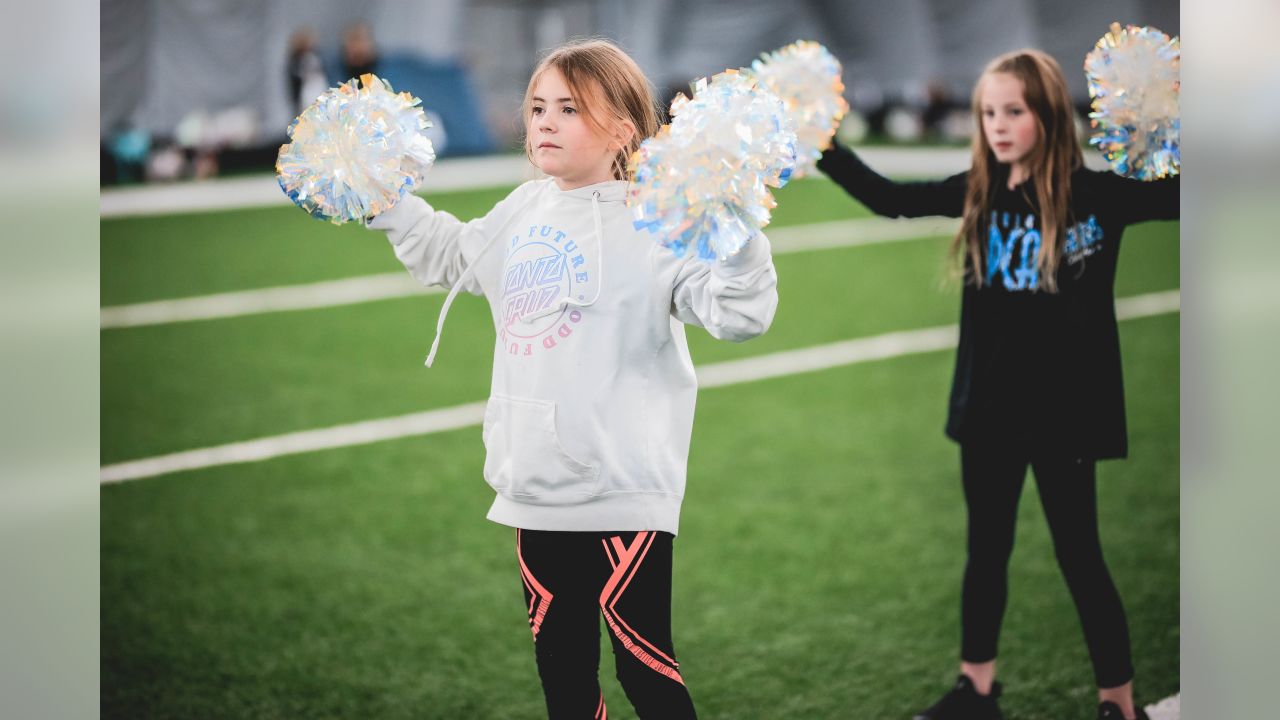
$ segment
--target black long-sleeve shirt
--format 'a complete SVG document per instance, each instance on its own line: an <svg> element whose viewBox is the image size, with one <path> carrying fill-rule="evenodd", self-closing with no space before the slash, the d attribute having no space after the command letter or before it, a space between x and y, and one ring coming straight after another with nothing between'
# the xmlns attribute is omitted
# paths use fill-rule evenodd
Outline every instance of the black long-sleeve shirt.
<svg viewBox="0 0 1280 720"><path fill-rule="evenodd" d="M1057 293L1045 292L1036 263L1041 237L1033 180L1008 189L1007 176L994 178L991 209L981 224L981 287L967 281L962 294L959 342L945 433L959 443L1018 444L1042 455L1096 458L1124 457L1128 452L1118 332L1114 306L1114 283L1120 238L1126 225L1149 220L1179 217L1179 181L1175 178L1147 183L1082 168L1073 173L1064 251L1057 271ZM931 182L894 182L869 169L854 153L837 145L823 154L817 167L875 213L889 217L962 216L968 172Z"/></svg>

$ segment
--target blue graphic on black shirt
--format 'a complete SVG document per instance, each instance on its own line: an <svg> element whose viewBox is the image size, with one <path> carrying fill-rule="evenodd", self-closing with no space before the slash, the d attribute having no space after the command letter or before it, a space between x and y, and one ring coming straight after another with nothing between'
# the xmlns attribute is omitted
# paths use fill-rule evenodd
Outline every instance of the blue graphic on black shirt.
<svg viewBox="0 0 1280 720"><path fill-rule="evenodd" d="M1086 221L1078 223L1067 230L1064 251L1064 259L1069 264L1074 264L1091 255L1101 248L1101 241L1103 237L1103 232L1094 215L1090 215Z"/></svg>
<svg viewBox="0 0 1280 720"><path fill-rule="evenodd" d="M992 211L989 223L985 270L985 281L991 286L998 280L1004 289L1011 291L1033 291L1039 288L1038 256L1042 242L1041 232L1037 229L1035 214L1022 215ZM1090 215L1087 221L1078 223L1067 229L1063 254L1067 264L1076 263L1100 249L1103 233L1094 215Z"/></svg>
<svg viewBox="0 0 1280 720"><path fill-rule="evenodd" d="M986 279L988 284L993 284L998 273L1004 288L1011 291L1034 290L1038 289L1039 273L1037 260L1041 242L1040 232L1035 228L1035 216L1030 214L1024 217L1020 214L1000 213L993 211L990 220L987 252Z"/></svg>

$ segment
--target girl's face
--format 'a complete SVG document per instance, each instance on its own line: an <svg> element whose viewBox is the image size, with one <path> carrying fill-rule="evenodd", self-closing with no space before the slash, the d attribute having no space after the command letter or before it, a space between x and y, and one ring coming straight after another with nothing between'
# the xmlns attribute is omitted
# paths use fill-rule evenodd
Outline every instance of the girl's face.
<svg viewBox="0 0 1280 720"><path fill-rule="evenodd" d="M563 191L613 179L612 164L617 148L611 138L597 131L582 114L579 99L573 97L561 72L556 67L550 67L543 72L535 84L528 123L528 141L532 150L533 161L542 172L554 178Z"/></svg>
<svg viewBox="0 0 1280 720"><path fill-rule="evenodd" d="M1039 129L1035 117L1025 102L1023 82L1010 73L999 72L989 74L984 78L980 98L980 107L982 118L982 131L998 162L1006 164L1020 165L1035 148L1039 140Z"/></svg>

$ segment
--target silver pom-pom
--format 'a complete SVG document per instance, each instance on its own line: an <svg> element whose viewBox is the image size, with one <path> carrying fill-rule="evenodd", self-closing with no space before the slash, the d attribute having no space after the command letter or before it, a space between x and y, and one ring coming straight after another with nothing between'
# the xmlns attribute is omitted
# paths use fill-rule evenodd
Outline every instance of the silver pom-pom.
<svg viewBox="0 0 1280 720"><path fill-rule="evenodd" d="M1094 132L1089 142L1098 147L1118 174L1147 181L1179 174L1180 168L1180 42L1153 28L1129 26L1123 29L1114 22L1110 32L1103 36L1086 58L1084 66L1094 109L1090 116Z"/></svg>
<svg viewBox="0 0 1280 720"><path fill-rule="evenodd" d="M406 92L394 93L388 82L368 73L323 93L287 129L293 142L281 146L276 165L280 187L293 201L313 216L339 224L375 216L395 204L403 195L417 189L436 156L425 131L431 125L420 106L420 100Z"/></svg>
<svg viewBox="0 0 1280 720"><path fill-rule="evenodd" d="M823 45L816 42L801 40L763 55L753 62L749 71L761 85L782 99L798 136L797 152L798 160L795 176L802 176L813 169L822 152L830 147L835 132L849 108L843 96L842 65Z"/></svg>
<svg viewBox="0 0 1280 720"><path fill-rule="evenodd" d="M701 259L726 258L735 254L770 221L770 210L777 205L767 187L783 187L794 169L796 158L796 136L781 100L759 87L754 79L736 70L728 70L711 78L696 81L692 100L678 94L671 107L672 122L642 144L629 163L634 178L626 200L634 213L634 226L657 234L661 243L681 256L695 251Z"/></svg>

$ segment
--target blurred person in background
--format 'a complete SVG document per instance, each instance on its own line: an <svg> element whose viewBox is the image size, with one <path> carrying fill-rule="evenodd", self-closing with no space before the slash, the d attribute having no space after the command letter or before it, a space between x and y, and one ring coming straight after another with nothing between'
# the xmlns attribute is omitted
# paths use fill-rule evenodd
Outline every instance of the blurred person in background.
<svg viewBox="0 0 1280 720"><path fill-rule="evenodd" d="M308 27L296 30L290 38L287 68L289 79L289 99L295 115L298 115L328 88L328 80L324 68L323 61L317 49L315 31Z"/></svg>
<svg viewBox="0 0 1280 720"><path fill-rule="evenodd" d="M947 125L948 120L957 108L958 104L952 96L945 82L936 78L927 84L925 94L925 105L921 117L926 138L931 141L944 141L953 139Z"/></svg>
<svg viewBox="0 0 1280 720"><path fill-rule="evenodd" d="M343 82L353 78L357 78L366 73L376 73L379 58L372 30L367 23L359 22L347 27L343 34L341 55Z"/></svg>
<svg viewBox="0 0 1280 720"><path fill-rule="evenodd" d="M110 159L115 171L112 181L120 183L131 183L143 179L144 169L152 143L152 139L149 133L142 129L129 124L122 123L113 130L106 145L110 153Z"/></svg>

